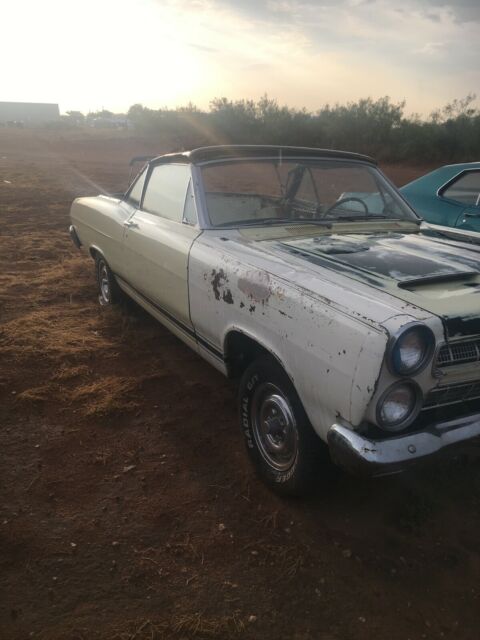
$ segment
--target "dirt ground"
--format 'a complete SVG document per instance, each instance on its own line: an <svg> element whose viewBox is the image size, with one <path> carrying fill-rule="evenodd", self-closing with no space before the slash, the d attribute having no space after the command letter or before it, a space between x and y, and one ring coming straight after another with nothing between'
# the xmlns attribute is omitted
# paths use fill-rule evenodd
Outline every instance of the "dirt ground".
<svg viewBox="0 0 480 640"><path fill-rule="evenodd" d="M168 151L168 144L107 132L72 134L0 129L0 639L138 640L168 638L335 640L478 638L480 618L480 467L477 460L458 460L394 477L363 482L342 473L330 486L319 486L312 497L301 501L280 500L259 483L248 464L236 415L235 387L135 305L111 310L98 306L91 260L76 251L67 234L69 204L76 195L124 189L130 155ZM400 184L423 172L424 168L384 167L393 179Z"/></svg>

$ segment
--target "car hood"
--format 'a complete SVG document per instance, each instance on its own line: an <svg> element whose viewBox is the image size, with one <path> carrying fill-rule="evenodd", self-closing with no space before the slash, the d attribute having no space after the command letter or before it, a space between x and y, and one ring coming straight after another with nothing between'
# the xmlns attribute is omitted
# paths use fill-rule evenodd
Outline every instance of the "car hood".
<svg viewBox="0 0 480 640"><path fill-rule="evenodd" d="M385 232L387 233L323 235L316 237L285 239L268 242L269 249L275 253L282 253L365 284L429 312L441 318L448 337L480 333L480 249L460 242L452 242L446 239L419 234Z"/></svg>

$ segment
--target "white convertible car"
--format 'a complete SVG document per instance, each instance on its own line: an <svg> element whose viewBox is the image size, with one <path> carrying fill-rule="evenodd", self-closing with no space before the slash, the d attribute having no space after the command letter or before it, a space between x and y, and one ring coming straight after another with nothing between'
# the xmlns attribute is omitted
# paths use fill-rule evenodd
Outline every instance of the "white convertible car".
<svg viewBox="0 0 480 640"><path fill-rule="evenodd" d="M315 475L328 465L328 450L333 461L348 469L373 475L387 474L456 445L470 445L480 434L480 249L421 228L419 218L369 158L354 153L268 146L220 146L161 156L149 161L124 195L77 198L72 205L70 233L75 244L89 252L95 261L100 301L107 306L126 293L225 375L240 379L239 396L240 422L251 459L265 482L282 493L299 493L310 487Z"/></svg>

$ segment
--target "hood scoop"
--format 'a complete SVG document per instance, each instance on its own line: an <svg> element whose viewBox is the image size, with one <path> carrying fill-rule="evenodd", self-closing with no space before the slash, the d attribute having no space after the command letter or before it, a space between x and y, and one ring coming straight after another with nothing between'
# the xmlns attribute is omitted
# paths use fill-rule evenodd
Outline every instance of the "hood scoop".
<svg viewBox="0 0 480 640"><path fill-rule="evenodd" d="M370 249L370 245L366 243L346 241L333 241L328 238L314 238L313 241L314 244L313 251L319 251L323 254L330 255L335 255L352 254L367 251Z"/></svg>
<svg viewBox="0 0 480 640"><path fill-rule="evenodd" d="M439 285L451 282L466 281L471 280L479 275L479 272L473 271L459 271L455 272L428 276L410 279L408 279L398 282L397 286L401 288L413 291L417 290L423 286Z"/></svg>
<svg viewBox="0 0 480 640"><path fill-rule="evenodd" d="M462 300L471 299L473 294L476 299L480 293L480 273L473 271L460 272L405 280L401 282L397 282L397 287L410 292L419 297L419 299L443 301L443 305L449 304L449 308L458 309L462 302ZM480 309L479 301L475 306Z"/></svg>

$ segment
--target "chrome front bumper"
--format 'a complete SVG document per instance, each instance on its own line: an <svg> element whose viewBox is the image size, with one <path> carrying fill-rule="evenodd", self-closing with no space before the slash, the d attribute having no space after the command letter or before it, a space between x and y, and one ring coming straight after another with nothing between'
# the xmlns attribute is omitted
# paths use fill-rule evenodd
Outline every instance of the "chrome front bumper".
<svg viewBox="0 0 480 640"><path fill-rule="evenodd" d="M356 474L372 476L386 475L400 472L406 467L428 457L433 456L456 445L457 447L475 438L480 437L480 413L457 419L431 425L423 431L390 438L383 440L370 440L358 433L340 424L334 424L328 432L328 443L332 459L340 466Z"/></svg>

